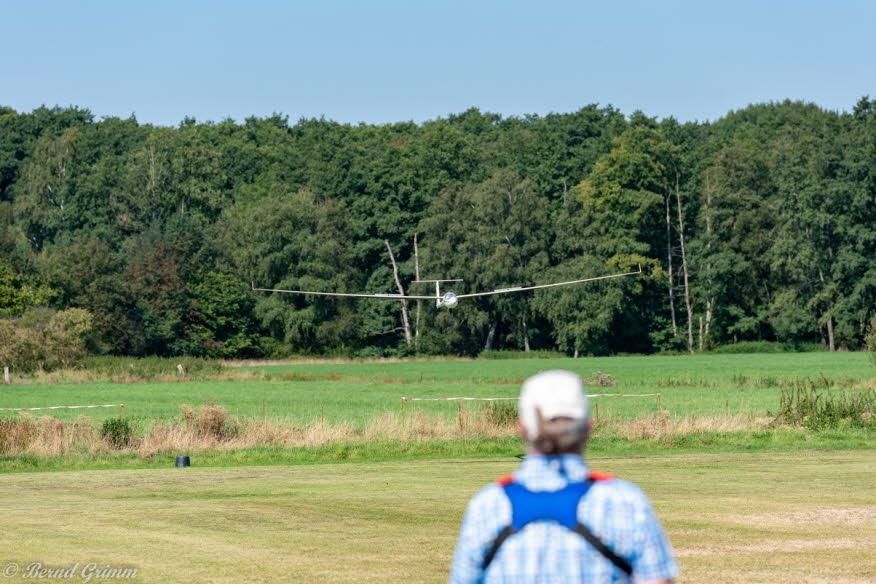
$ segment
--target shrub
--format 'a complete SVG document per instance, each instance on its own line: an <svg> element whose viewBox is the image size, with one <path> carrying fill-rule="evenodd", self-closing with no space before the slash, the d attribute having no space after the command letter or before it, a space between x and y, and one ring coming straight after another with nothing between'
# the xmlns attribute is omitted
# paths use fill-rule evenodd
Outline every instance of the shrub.
<svg viewBox="0 0 876 584"><path fill-rule="evenodd" d="M742 341L737 343L715 346L710 351L711 353L722 354L767 353L800 352L816 352L825 350L825 346L819 343L805 342L789 343L785 343L766 341Z"/></svg>
<svg viewBox="0 0 876 584"><path fill-rule="evenodd" d="M607 387L616 386L616 380L614 376L610 374L598 370L593 373L594 379L592 380L585 380L586 385L591 385L603 387Z"/></svg>
<svg viewBox="0 0 876 584"><path fill-rule="evenodd" d="M493 350L488 351L483 351L478 354L478 359L493 360L516 359L548 359L565 358L566 354L556 351L545 350L525 351Z"/></svg>
<svg viewBox="0 0 876 584"><path fill-rule="evenodd" d="M32 308L16 321L0 321L0 366L7 365L16 371L30 372L40 369L51 369L70 366L86 355L86 340L91 331L93 318L88 311L76 308L58 312L43 308Z"/></svg>
<svg viewBox="0 0 876 584"><path fill-rule="evenodd" d="M517 402L512 400L500 401L489 402L482 410L481 414L487 422L499 427L512 426L516 423L518 416Z"/></svg>
<svg viewBox="0 0 876 584"><path fill-rule="evenodd" d="M70 367L87 354L86 341L91 332L93 324L93 315L86 310L78 308L71 308L53 315L49 321L44 336L45 349L47 354L47 360L52 368L59 367Z"/></svg>
<svg viewBox="0 0 876 584"><path fill-rule="evenodd" d="M382 348L373 346L368 346L360 349L355 352L355 357L361 359L374 359L381 358L385 356L385 352Z"/></svg>
<svg viewBox="0 0 876 584"><path fill-rule="evenodd" d="M831 429L843 429L851 427L876 428L876 392L870 389L858 392L819 390L813 381L795 383L794 387L781 390L779 408L775 419L777 423L800 425L812 430Z"/></svg>
<svg viewBox="0 0 876 584"><path fill-rule="evenodd" d="M101 426L100 433L102 437L111 447L120 449L126 447L131 443L133 436L133 429L132 425L127 419L121 418L112 418L104 421Z"/></svg>
<svg viewBox="0 0 876 584"><path fill-rule="evenodd" d="M19 327L13 321L0 320L0 366L9 366L13 371L24 372L31 372L42 366L44 358L39 337L35 331Z"/></svg>
<svg viewBox="0 0 876 584"><path fill-rule="evenodd" d="M37 434L37 429L34 423L27 419L17 418L0 418L0 455L15 454L23 452Z"/></svg>
<svg viewBox="0 0 876 584"><path fill-rule="evenodd" d="M200 436L211 437L221 440L233 438L239 434L239 425L235 417L229 417L227 410L223 407L212 402L208 402L201 406L198 411L198 428Z"/></svg>
<svg viewBox="0 0 876 584"><path fill-rule="evenodd" d="M178 365L181 365L185 376L201 376L220 373L224 366L216 360L188 357L178 357L170 358L154 357L138 358L115 356L95 356L83 359L79 364L80 368L111 379L131 379L152 380L160 378L177 377L181 375Z"/></svg>

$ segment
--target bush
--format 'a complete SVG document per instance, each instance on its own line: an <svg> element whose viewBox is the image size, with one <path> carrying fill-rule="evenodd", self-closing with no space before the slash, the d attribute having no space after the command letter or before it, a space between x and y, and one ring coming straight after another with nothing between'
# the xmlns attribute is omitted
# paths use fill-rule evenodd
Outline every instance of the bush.
<svg viewBox="0 0 876 584"><path fill-rule="evenodd" d="M30 372L40 369L48 370L72 365L86 355L86 342L92 328L93 316L86 310L73 308L58 312L43 308L32 308L16 321L0 321L0 366L7 365L16 371Z"/></svg>
<svg viewBox="0 0 876 584"><path fill-rule="evenodd" d="M28 373L37 369L44 363L44 357L38 333L34 331L18 326L12 321L0 320L0 367L8 366L14 371Z"/></svg>
<svg viewBox="0 0 876 584"><path fill-rule="evenodd" d="M585 380L585 384L602 387L607 387L616 386L616 380L614 376L610 374L598 370L593 373L594 379L590 380Z"/></svg>
<svg viewBox="0 0 876 584"><path fill-rule="evenodd" d="M522 351L498 350L491 350L489 351L483 351L478 354L478 359L493 360L518 359L549 359L566 358L565 354L561 352L548 350Z"/></svg>
<svg viewBox="0 0 876 584"><path fill-rule="evenodd" d="M34 423L27 419L19 418L0 418L0 455L17 454L23 451L35 437L37 433L37 429Z"/></svg>
<svg viewBox="0 0 876 584"><path fill-rule="evenodd" d="M224 440L233 438L238 435L240 430L237 418L229 416L227 410L223 407L212 402L208 402L198 408L198 431L201 436L208 437L212 437L218 440ZM191 410L186 411L186 408L182 408L187 424L190 428L191 420Z"/></svg>
<svg viewBox="0 0 876 584"><path fill-rule="evenodd" d="M811 430L834 429L845 429L851 427L876 428L876 392L870 389L854 393L847 391L832 391L828 389L819 389L813 381L795 383L794 387L781 390L779 409L775 419L777 423L800 425Z"/></svg>
<svg viewBox="0 0 876 584"><path fill-rule="evenodd" d="M111 447L119 449L126 447L131 443L133 436L133 426L127 419L121 418L112 418L103 421L100 431L101 436Z"/></svg>
<svg viewBox="0 0 876 584"><path fill-rule="evenodd" d="M374 359L381 358L385 356L385 352L382 348L373 346L368 346L360 349L355 352L355 357L361 359Z"/></svg>
<svg viewBox="0 0 876 584"><path fill-rule="evenodd" d="M826 350L824 345L820 343L805 342L793 343L785 343L766 341L743 341L736 343L716 346L708 352L719 354L769 353L798 352L817 352Z"/></svg>
<svg viewBox="0 0 876 584"><path fill-rule="evenodd" d="M181 375L178 366L182 365L184 376L198 376L221 373L223 365L215 360L190 357L178 357L170 358L154 357L138 358L114 356L85 357L79 364L80 368L108 378L128 378L132 377L144 380L151 380L163 377L173 377Z"/></svg>
<svg viewBox="0 0 876 584"><path fill-rule="evenodd" d="M518 413L517 402L513 400L501 401L488 402L487 406L482 409L481 415L489 422L499 427L514 426L518 418Z"/></svg>
<svg viewBox="0 0 876 584"><path fill-rule="evenodd" d="M78 308L70 308L54 315L49 321L44 337L47 360L52 368L59 367L69 367L87 355L86 342L92 330L94 320L92 314L86 310Z"/></svg>

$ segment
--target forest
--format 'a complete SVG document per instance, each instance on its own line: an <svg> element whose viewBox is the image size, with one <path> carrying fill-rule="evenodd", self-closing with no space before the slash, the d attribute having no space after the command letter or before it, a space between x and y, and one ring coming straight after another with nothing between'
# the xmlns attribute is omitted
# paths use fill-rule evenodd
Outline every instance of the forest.
<svg viewBox="0 0 876 584"><path fill-rule="evenodd" d="M711 122L678 122L591 104L573 113L505 117L474 109L423 123L347 124L321 119L290 120L285 115L205 123L188 117L172 128L112 117L100 118L80 107L42 107L26 113L0 106L0 359L23 368L63 365L87 354L217 357L475 355L484 350L559 351L572 355L705 351L750 340L835 350L864 348L876 311L876 102L864 96L846 112L828 111L815 104L791 101L751 105ZM253 292L250 287L412 294L432 292L413 279L458 278L457 294L634 271L640 265L643 275L546 290L465 300L452 310L437 309L432 302L332 298Z"/></svg>

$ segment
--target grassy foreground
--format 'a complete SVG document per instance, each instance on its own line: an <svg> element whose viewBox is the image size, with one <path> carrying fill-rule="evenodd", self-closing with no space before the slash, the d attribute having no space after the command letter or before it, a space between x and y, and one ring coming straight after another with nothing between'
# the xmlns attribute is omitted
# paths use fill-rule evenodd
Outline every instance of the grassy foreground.
<svg viewBox="0 0 876 584"><path fill-rule="evenodd" d="M445 582L461 514L469 497L485 483L517 466L514 458L503 459L364 462L352 464L6 474L0 477L0 497L4 510L4 528L0 533L0 566L38 562L56 567L88 562L138 568L138 582ZM876 455L873 451L697 454L591 458L594 467L637 482L648 493L674 544L683 571L682 582L813 583L828 582L854 584L876 581L876 497L871 484Z"/></svg>

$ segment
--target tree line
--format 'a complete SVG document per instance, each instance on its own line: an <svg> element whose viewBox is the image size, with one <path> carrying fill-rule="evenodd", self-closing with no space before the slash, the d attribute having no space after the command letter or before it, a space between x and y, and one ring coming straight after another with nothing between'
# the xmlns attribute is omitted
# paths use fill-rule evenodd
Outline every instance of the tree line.
<svg viewBox="0 0 876 584"><path fill-rule="evenodd" d="M814 104L789 101L748 106L713 122L682 123L590 104L575 113L506 117L473 109L422 124L350 125L316 118L291 123L285 115L206 123L187 118L177 127L159 127L114 117L97 120L87 109L42 107L27 113L0 106L0 315L9 330L50 330L49 321L74 321L90 352L115 354L244 357L325 354L360 356L427 354L475 354L484 349L551 349L576 355L668 351L698 352L733 342L759 340L794 344L819 343L831 350L864 346L876 306L876 101L864 97L848 112L827 111ZM467 300L449 312L430 303L325 298L252 292L250 282L260 287L347 292L428 293L415 278L463 278L456 293L583 278L637 269L644 274L600 283Z"/></svg>

